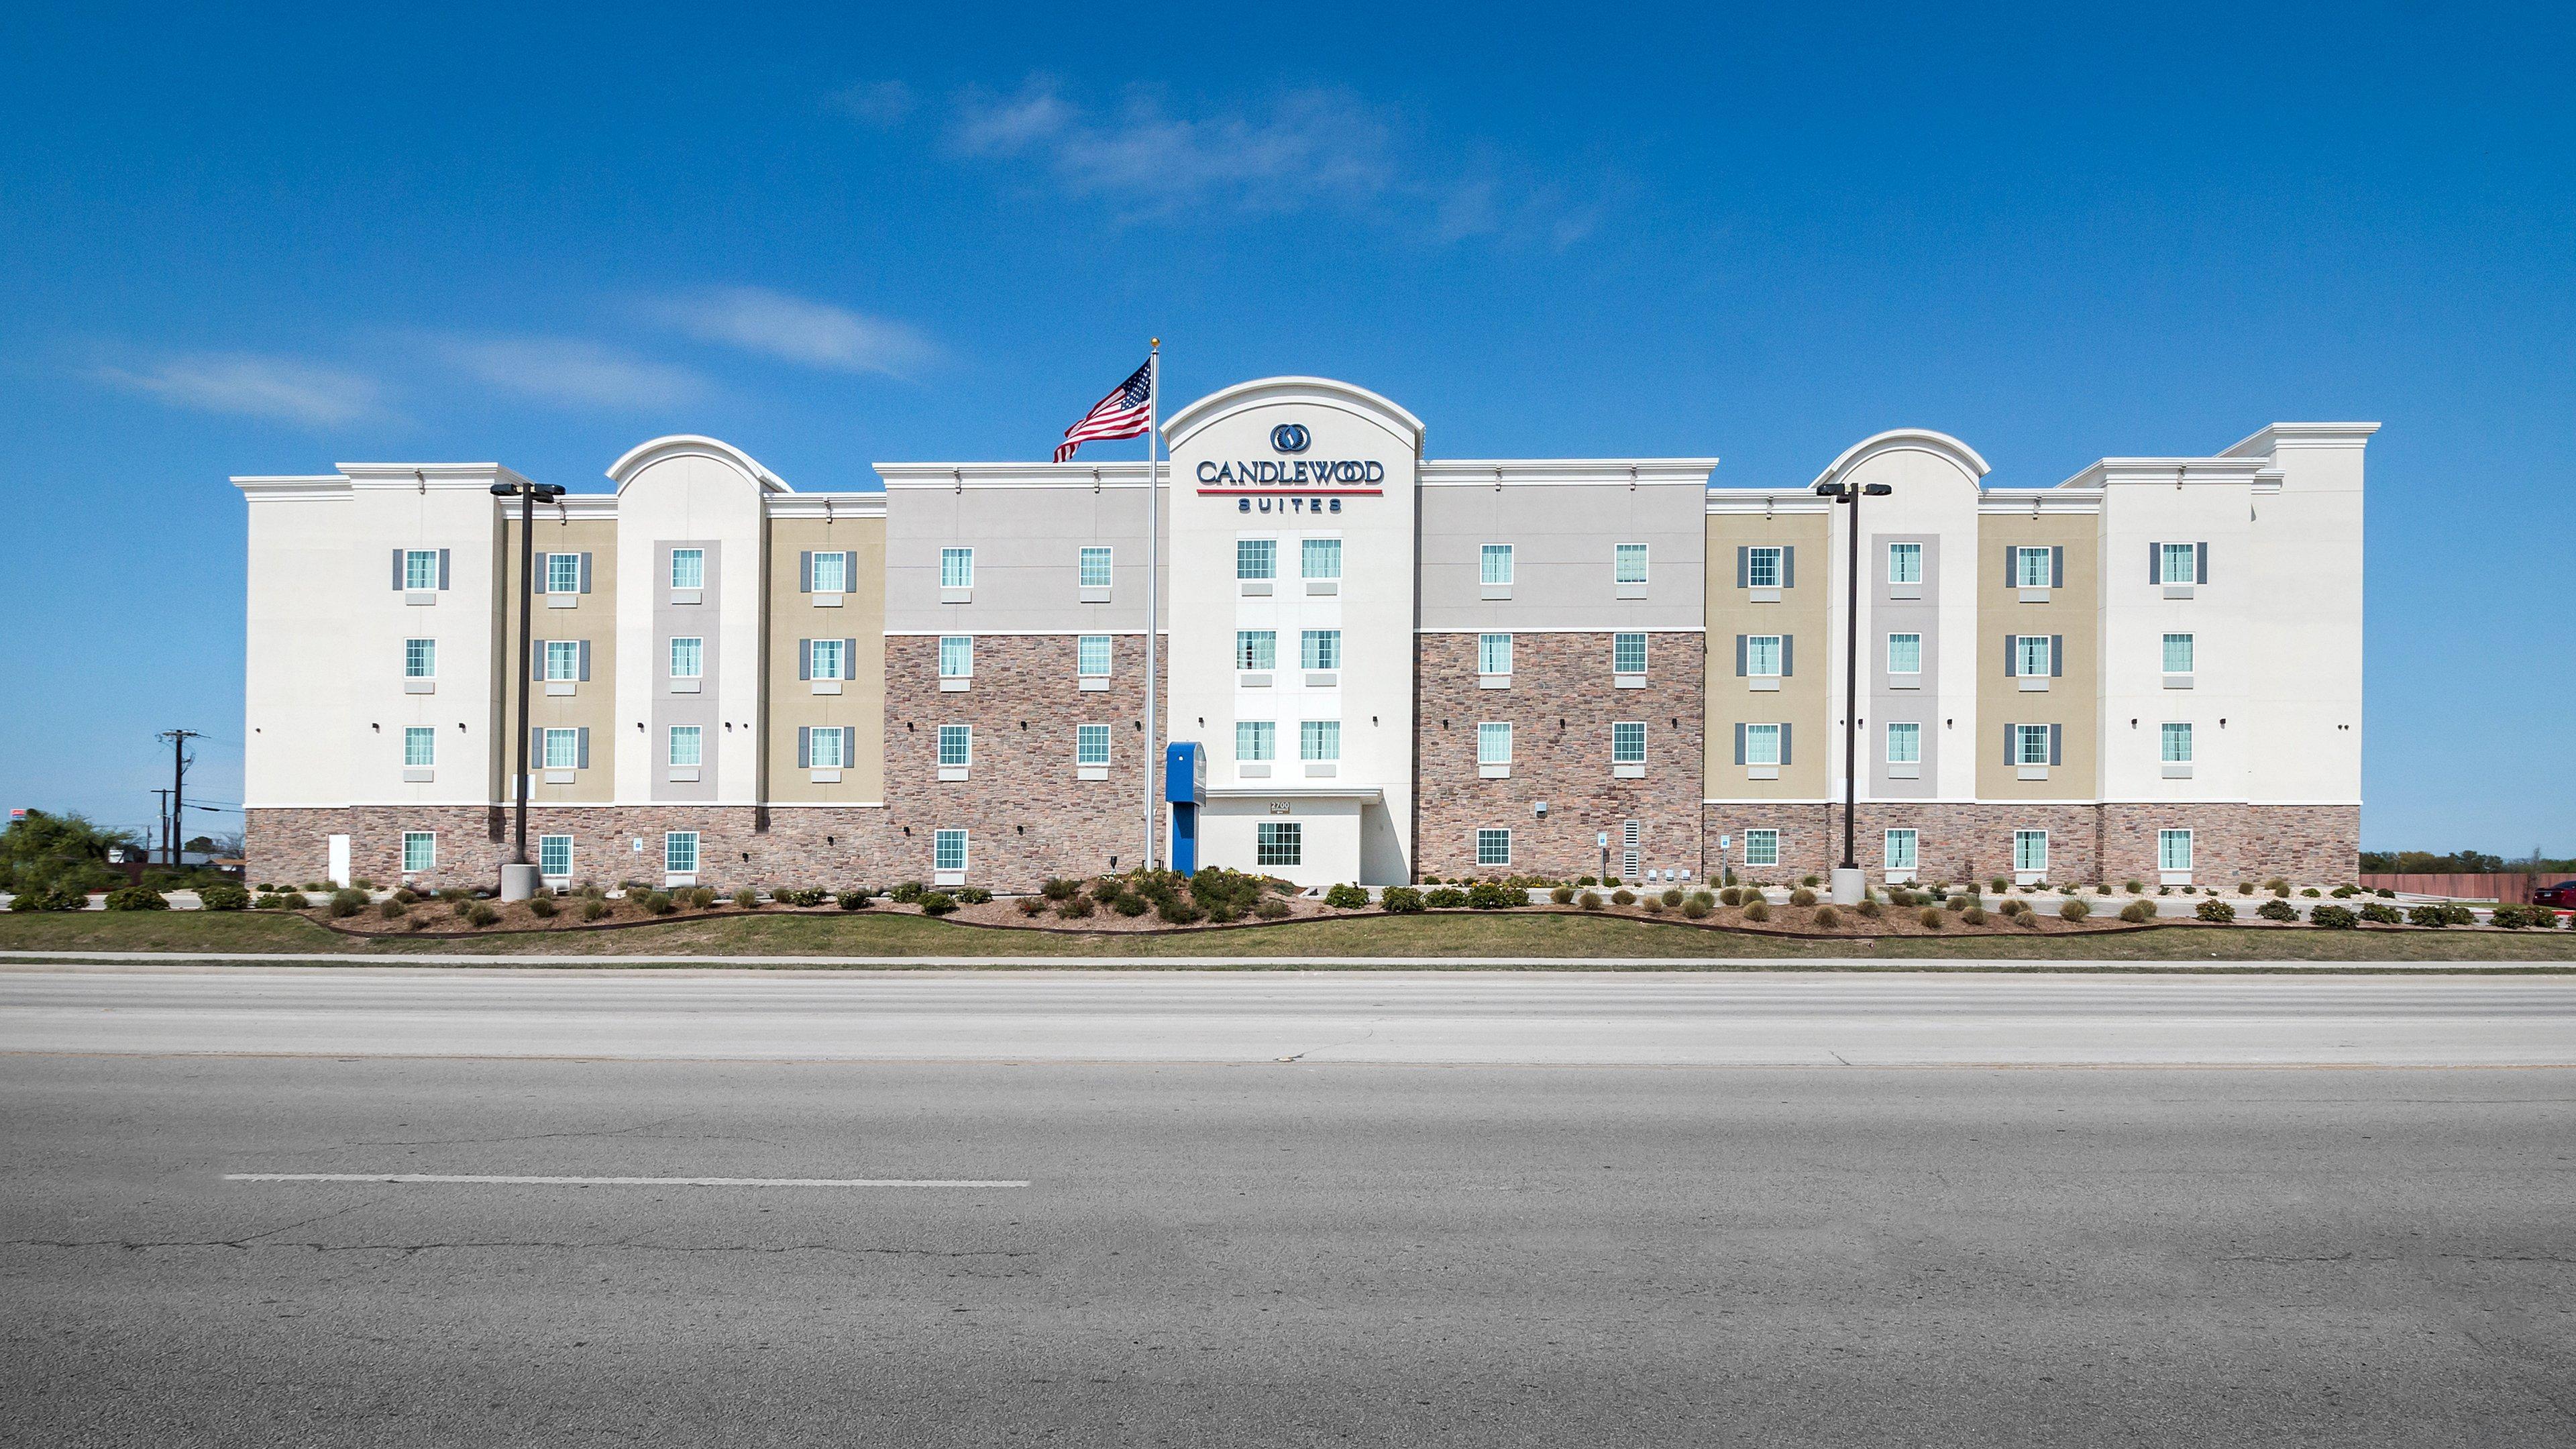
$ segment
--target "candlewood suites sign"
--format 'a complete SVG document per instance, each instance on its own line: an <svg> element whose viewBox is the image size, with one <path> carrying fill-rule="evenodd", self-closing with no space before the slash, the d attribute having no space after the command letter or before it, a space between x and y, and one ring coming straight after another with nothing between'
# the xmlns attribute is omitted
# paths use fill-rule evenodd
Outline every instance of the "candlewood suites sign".
<svg viewBox="0 0 2576 1449"><path fill-rule="evenodd" d="M1196 465L1196 478L1201 494L1253 493L1280 490L1350 494L1381 494L1385 465L1377 460L1325 460L1285 457L1275 459L1203 460ZM1311 444L1310 430L1302 424L1284 423L1270 429L1269 442L1282 455L1303 453Z"/></svg>

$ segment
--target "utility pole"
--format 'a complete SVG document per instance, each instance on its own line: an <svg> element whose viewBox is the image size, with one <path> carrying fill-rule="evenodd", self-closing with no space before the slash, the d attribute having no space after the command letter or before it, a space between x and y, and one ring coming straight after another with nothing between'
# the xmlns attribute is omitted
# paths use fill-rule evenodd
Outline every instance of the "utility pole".
<svg viewBox="0 0 2576 1449"><path fill-rule="evenodd" d="M161 732L157 737L171 743L173 749L174 769L164 840L166 863L174 869L178 868L182 835L179 823L184 804L184 776L193 759L186 753L186 741L202 737L201 732L180 728Z"/></svg>
<svg viewBox="0 0 2576 1449"><path fill-rule="evenodd" d="M158 804L162 852L166 857L169 853L173 842L172 817L169 808L170 791L165 788L153 790Z"/></svg>

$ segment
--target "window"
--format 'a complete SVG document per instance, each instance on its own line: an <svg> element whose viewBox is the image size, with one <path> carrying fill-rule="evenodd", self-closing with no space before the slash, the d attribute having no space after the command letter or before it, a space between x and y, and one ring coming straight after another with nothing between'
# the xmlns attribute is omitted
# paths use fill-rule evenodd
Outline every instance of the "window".
<svg viewBox="0 0 2576 1449"><path fill-rule="evenodd" d="M1748 867L1776 867L1779 862L1779 832L1775 829L1752 829L1745 832L1743 864Z"/></svg>
<svg viewBox="0 0 2576 1449"><path fill-rule="evenodd" d="M1507 829L1491 829L1479 828L1476 833L1476 862L1479 867L1511 865L1511 831Z"/></svg>
<svg viewBox="0 0 2576 1449"><path fill-rule="evenodd" d="M840 769L848 763L844 756L844 746L848 736L844 730L834 727L807 730L809 769Z"/></svg>
<svg viewBox="0 0 2576 1449"><path fill-rule="evenodd" d="M1893 633L1887 636L1887 669L1890 674L1921 674L1921 637L1919 633Z"/></svg>
<svg viewBox="0 0 2576 1449"><path fill-rule="evenodd" d="M436 672L436 645L433 639L407 639L405 643L405 678L434 679Z"/></svg>
<svg viewBox="0 0 2576 1449"><path fill-rule="evenodd" d="M402 836L402 869L405 874L417 874L432 870L435 866L435 835L429 832L405 832Z"/></svg>
<svg viewBox="0 0 2576 1449"><path fill-rule="evenodd" d="M1301 573L1303 578L1310 580L1339 580L1342 576L1343 541L1336 538L1308 538L1301 542Z"/></svg>
<svg viewBox="0 0 2576 1449"><path fill-rule="evenodd" d="M941 636L939 643L938 663L940 678L963 678L972 676L974 668L974 642L972 636Z"/></svg>
<svg viewBox="0 0 2576 1449"><path fill-rule="evenodd" d="M1892 584L1921 584L1922 545L1918 542L1901 542L1889 544L1888 561L1888 581Z"/></svg>
<svg viewBox="0 0 2576 1449"><path fill-rule="evenodd" d="M1749 676L1774 677L1782 675L1783 636L1753 635L1746 637L1745 671Z"/></svg>
<svg viewBox="0 0 2576 1449"><path fill-rule="evenodd" d="M1248 581L1266 581L1274 578L1276 571L1276 541L1271 539L1246 539L1237 539L1237 579Z"/></svg>
<svg viewBox="0 0 2576 1449"><path fill-rule="evenodd" d="M2042 724L2017 724L2012 726L2015 744L2014 763L2020 766L2045 766L2049 764L2049 726Z"/></svg>
<svg viewBox="0 0 2576 1449"><path fill-rule="evenodd" d="M973 551L971 547L948 547L941 550L941 587L945 590L960 590L973 588Z"/></svg>
<svg viewBox="0 0 2576 1449"><path fill-rule="evenodd" d="M578 679L580 647L578 641L547 640L544 645L543 667L545 679L550 682L570 681Z"/></svg>
<svg viewBox="0 0 2576 1449"><path fill-rule="evenodd" d="M2192 867L2193 832L2189 829L2159 829L2158 834L2158 867L2160 871L2190 871Z"/></svg>
<svg viewBox="0 0 2576 1449"><path fill-rule="evenodd" d="M542 731L542 768L549 770L571 770L579 767L579 730L572 728L547 728Z"/></svg>
<svg viewBox="0 0 2576 1449"><path fill-rule="evenodd" d="M936 831L934 837L934 867L937 871L962 873L967 869L968 849L968 831L961 829L942 829Z"/></svg>
<svg viewBox="0 0 2576 1449"><path fill-rule="evenodd" d="M2193 633L2165 633L2162 638L2162 668L2165 673L2186 674L2194 672L2195 645Z"/></svg>
<svg viewBox="0 0 2576 1449"><path fill-rule="evenodd" d="M1271 721L1238 721L1235 728L1235 754L1239 762L1266 762L1274 759L1276 724Z"/></svg>
<svg viewBox="0 0 2576 1449"><path fill-rule="evenodd" d="M664 868L667 874L693 874L698 870L699 850L699 833L693 832L666 832L663 841Z"/></svg>
<svg viewBox="0 0 2576 1449"><path fill-rule="evenodd" d="M2048 866L2048 832L2044 830L2015 830L2013 840L2014 868L2016 872L2035 872L2044 874Z"/></svg>
<svg viewBox="0 0 2576 1449"><path fill-rule="evenodd" d="M434 591L439 587L438 550L406 550L404 557L404 588L409 591Z"/></svg>
<svg viewBox="0 0 2576 1449"><path fill-rule="evenodd" d="M2021 588L2051 588L2052 554L2050 549L2042 547L2020 547L2015 549L2014 586Z"/></svg>
<svg viewBox="0 0 2576 1449"><path fill-rule="evenodd" d="M670 674L673 679L697 679L703 676L703 640L695 637L675 637L670 642Z"/></svg>
<svg viewBox="0 0 2576 1449"><path fill-rule="evenodd" d="M1301 632L1301 668L1309 670L1335 670L1341 667L1342 631L1334 630L1306 630Z"/></svg>
<svg viewBox="0 0 2576 1449"><path fill-rule="evenodd" d="M1514 564L1514 545L1488 543L1481 546L1481 582L1486 585L1508 586L1513 582Z"/></svg>
<svg viewBox="0 0 2576 1449"><path fill-rule="evenodd" d="M1747 587L1769 589L1782 587L1783 563L1783 549L1777 546L1750 547L1745 555Z"/></svg>
<svg viewBox="0 0 2576 1449"><path fill-rule="evenodd" d="M1512 761L1512 725L1508 722L1482 722L1477 727L1477 760L1480 765L1509 765Z"/></svg>
<svg viewBox="0 0 2576 1449"><path fill-rule="evenodd" d="M1256 826L1256 866L1302 866L1302 825L1294 822L1263 822Z"/></svg>
<svg viewBox="0 0 2576 1449"><path fill-rule="evenodd" d="M1917 868L1918 832L1913 829L1891 829L1885 832L1885 868L1890 871L1911 871Z"/></svg>
<svg viewBox="0 0 2576 1449"><path fill-rule="evenodd" d="M1643 765L1646 757L1646 727L1643 721L1621 721L1613 723L1613 765Z"/></svg>
<svg viewBox="0 0 2576 1449"><path fill-rule="evenodd" d="M1513 670L1513 636L1508 633L1483 633L1478 636L1478 674L1492 676L1509 676Z"/></svg>
<svg viewBox="0 0 2576 1449"><path fill-rule="evenodd" d="M2044 677L2053 674L2052 636L2042 635L2014 636L2015 674L2024 677Z"/></svg>
<svg viewBox="0 0 2576 1449"><path fill-rule="evenodd" d="M1767 724L1749 724L1745 726L1745 763L1750 766L1778 766L1780 762L1781 725L1775 723Z"/></svg>
<svg viewBox="0 0 2576 1449"><path fill-rule="evenodd" d="M1615 582L1626 584L1645 584L1648 579L1648 544L1618 544L1615 550Z"/></svg>
<svg viewBox="0 0 2576 1449"><path fill-rule="evenodd" d="M1084 767L1105 767L1110 763L1111 727L1106 724L1082 724L1077 726L1077 765Z"/></svg>
<svg viewBox="0 0 2576 1449"><path fill-rule="evenodd" d="M1921 760L1921 724L1912 722L1892 722L1887 725L1886 756L1887 762L1893 764L1919 764Z"/></svg>
<svg viewBox="0 0 2576 1449"><path fill-rule="evenodd" d="M671 551L670 587L677 590L695 590L704 588L705 549L697 548L676 548Z"/></svg>
<svg viewBox="0 0 2576 1449"><path fill-rule="evenodd" d="M1238 630L1236 637L1236 668L1248 671L1269 671L1275 668L1276 633L1270 630Z"/></svg>
<svg viewBox="0 0 2576 1449"><path fill-rule="evenodd" d="M1613 634L1614 674L1629 675L1643 675L1647 669L1647 634L1639 632Z"/></svg>
<svg viewBox="0 0 2576 1449"><path fill-rule="evenodd" d="M847 552L816 552L812 556L811 592L822 594L840 594L848 591L849 573L849 556Z"/></svg>
<svg viewBox="0 0 2576 1449"><path fill-rule="evenodd" d="M937 739L937 763L943 767L965 767L971 764L971 726L962 724L938 726Z"/></svg>
<svg viewBox="0 0 2576 1449"><path fill-rule="evenodd" d="M569 835L541 835L539 841L539 865L542 878L567 879L572 873L573 837Z"/></svg>
<svg viewBox="0 0 2576 1449"><path fill-rule="evenodd" d="M409 768L427 768L435 766L436 732L435 727L414 726L404 729L404 765Z"/></svg>
<svg viewBox="0 0 2576 1449"><path fill-rule="evenodd" d="M1113 548L1106 546L1085 546L1080 548L1078 557L1079 587L1086 589L1106 589L1111 587L1113 572Z"/></svg>
<svg viewBox="0 0 2576 1449"><path fill-rule="evenodd" d="M1112 650L1112 636L1104 635L1079 635L1077 649L1077 671L1080 678L1105 677L1111 674Z"/></svg>
<svg viewBox="0 0 2576 1449"><path fill-rule="evenodd" d="M809 678L816 680L834 681L844 679L846 662L844 654L845 641L837 639L808 640L808 652ZM941 658L944 666L946 654L944 639Z"/></svg>
<svg viewBox="0 0 2576 1449"><path fill-rule="evenodd" d="M1330 762L1339 760L1340 721L1302 721L1300 730L1301 759L1310 762Z"/></svg>
<svg viewBox="0 0 2576 1449"><path fill-rule="evenodd" d="M702 764L703 729L697 725L670 726L667 751L668 765L676 767L696 767Z"/></svg>
<svg viewBox="0 0 2576 1449"><path fill-rule="evenodd" d="M2186 764L2193 762L2193 725L2187 722L2166 722L2161 725L2161 761L2167 764Z"/></svg>
<svg viewBox="0 0 2576 1449"><path fill-rule="evenodd" d="M546 557L544 592L552 594L576 594L581 592L581 556L577 553L548 553Z"/></svg>
<svg viewBox="0 0 2576 1449"><path fill-rule="evenodd" d="M2159 546L2160 567L2159 578L2162 584L2192 584L2196 582L2198 547L2191 543L2164 543Z"/></svg>

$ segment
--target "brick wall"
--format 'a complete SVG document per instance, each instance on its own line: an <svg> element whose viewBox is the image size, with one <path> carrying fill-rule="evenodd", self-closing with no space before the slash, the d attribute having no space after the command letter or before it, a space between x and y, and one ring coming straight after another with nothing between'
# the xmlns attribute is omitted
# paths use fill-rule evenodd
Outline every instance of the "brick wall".
<svg viewBox="0 0 2576 1449"><path fill-rule="evenodd" d="M1480 827L1514 830L1512 872L1566 877L1597 873L1602 863L1596 833L1609 831L1615 872L1623 822L1641 822L1641 868L1701 870L1699 811L1703 749L1701 722L1703 651L1696 645L1654 649L1646 689L1613 689L1611 633L1516 633L1510 690L1485 690L1478 687L1476 634L1420 635L1417 648L1415 873L1418 877L1501 873L1475 863L1475 831ZM1507 779L1480 779L1476 755L1476 724L1505 720L1515 724L1512 773ZM1647 771L1642 779L1612 778L1611 723L1639 719L1647 724ZM1533 809L1542 799L1550 806L1543 821Z"/></svg>
<svg viewBox="0 0 2576 1449"><path fill-rule="evenodd" d="M2194 882L2226 885L2280 875L2302 883L2348 881L2357 857L2358 809L2346 806L2251 806L2242 804L2108 805L1864 802L1856 815L1855 860L1873 880L1884 874L1884 831L1909 827L1918 831L1918 880L1978 881L2012 873L2014 830L2035 828L2050 831L2048 876L2053 882L2156 881L2156 831L2174 827L2194 830ZM1721 833L1734 839L1728 858L1740 870L1745 829L1772 828L1781 831L1781 864L1764 876L1777 882L1826 873L1841 860L1842 806L1838 803L1781 806L1713 802L1704 808L1704 847L1711 868L1717 865Z"/></svg>

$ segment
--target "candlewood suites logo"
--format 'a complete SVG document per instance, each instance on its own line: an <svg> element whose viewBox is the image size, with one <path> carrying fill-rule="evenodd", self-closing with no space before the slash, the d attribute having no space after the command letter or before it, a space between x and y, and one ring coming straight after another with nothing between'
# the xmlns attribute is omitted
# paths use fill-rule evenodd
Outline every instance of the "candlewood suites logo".
<svg viewBox="0 0 2576 1449"><path fill-rule="evenodd" d="M1276 489L1353 493L1381 493L1386 470L1382 461L1362 459L1311 459L1290 457L1266 459L1202 460L1196 465L1195 476L1201 493L1263 492ZM1301 423L1281 423L1269 430L1268 441L1278 454L1302 454L1313 444L1309 428Z"/></svg>

